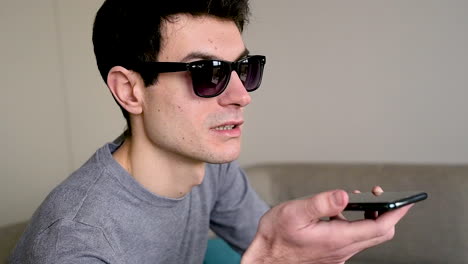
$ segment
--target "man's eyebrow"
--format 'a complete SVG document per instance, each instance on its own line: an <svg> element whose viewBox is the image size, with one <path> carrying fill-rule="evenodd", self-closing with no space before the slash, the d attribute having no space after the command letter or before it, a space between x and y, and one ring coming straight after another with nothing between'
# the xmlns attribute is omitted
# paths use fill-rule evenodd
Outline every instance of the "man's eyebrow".
<svg viewBox="0 0 468 264"><path fill-rule="evenodd" d="M246 57L250 54L250 51L248 49L244 49L244 50L241 54L236 60L236 61Z"/></svg>
<svg viewBox="0 0 468 264"><path fill-rule="evenodd" d="M222 59L212 54L201 52L192 52L187 55L180 61L185 62L191 61L196 59L199 60L222 60ZM241 59L245 57L250 53L248 49L244 49L244 51L235 59L236 61Z"/></svg>

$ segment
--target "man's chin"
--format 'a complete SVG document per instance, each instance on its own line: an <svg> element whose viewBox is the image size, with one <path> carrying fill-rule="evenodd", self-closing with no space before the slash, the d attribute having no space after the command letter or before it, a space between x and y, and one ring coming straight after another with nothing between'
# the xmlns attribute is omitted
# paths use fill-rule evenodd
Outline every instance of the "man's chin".
<svg viewBox="0 0 468 264"><path fill-rule="evenodd" d="M213 153L206 161L206 162L215 164L219 164L228 163L238 159L239 155L240 155L240 151L233 151L233 152Z"/></svg>

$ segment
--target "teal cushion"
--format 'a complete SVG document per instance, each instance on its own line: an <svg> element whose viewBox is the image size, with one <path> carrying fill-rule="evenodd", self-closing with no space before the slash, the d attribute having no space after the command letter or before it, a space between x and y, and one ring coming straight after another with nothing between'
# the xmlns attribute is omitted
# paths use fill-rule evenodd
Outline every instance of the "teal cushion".
<svg viewBox="0 0 468 264"><path fill-rule="evenodd" d="M235 251L223 240L219 238L212 238L214 239L209 239L207 249L205 256L204 264L239 264L241 259L240 254Z"/></svg>

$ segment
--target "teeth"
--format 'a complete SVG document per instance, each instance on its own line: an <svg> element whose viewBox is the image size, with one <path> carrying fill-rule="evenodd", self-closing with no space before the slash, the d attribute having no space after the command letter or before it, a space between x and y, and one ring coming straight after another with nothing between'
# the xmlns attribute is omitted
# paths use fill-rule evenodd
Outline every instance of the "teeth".
<svg viewBox="0 0 468 264"><path fill-rule="evenodd" d="M236 126L234 125L226 125L228 126L224 126L216 127L215 130L230 130L234 128Z"/></svg>

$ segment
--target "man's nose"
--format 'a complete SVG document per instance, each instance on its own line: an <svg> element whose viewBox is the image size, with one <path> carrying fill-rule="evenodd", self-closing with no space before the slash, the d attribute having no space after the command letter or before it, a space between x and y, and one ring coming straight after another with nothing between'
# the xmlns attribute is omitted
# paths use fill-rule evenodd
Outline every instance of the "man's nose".
<svg viewBox="0 0 468 264"><path fill-rule="evenodd" d="M232 71L230 79L225 91L219 96L219 103L222 105L237 105L241 107L247 106L251 101L251 97L245 88L236 71Z"/></svg>

